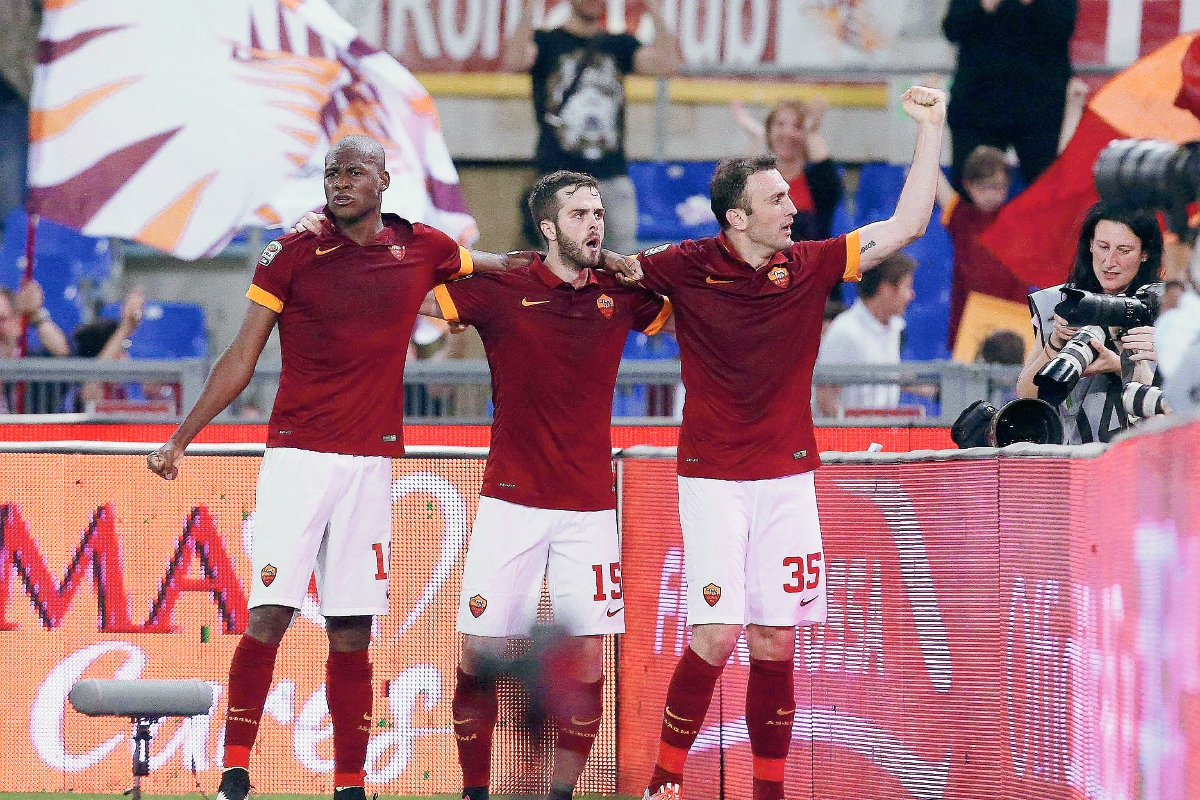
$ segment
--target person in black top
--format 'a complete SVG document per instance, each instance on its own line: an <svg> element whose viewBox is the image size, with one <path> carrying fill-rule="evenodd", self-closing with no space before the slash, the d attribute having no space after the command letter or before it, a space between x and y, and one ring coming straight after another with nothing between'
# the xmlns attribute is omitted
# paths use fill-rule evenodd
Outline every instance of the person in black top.
<svg viewBox="0 0 1200 800"><path fill-rule="evenodd" d="M953 81L947 119L953 137L953 179L957 182L966 159L981 143L1003 149L1014 145L1025 181L1031 183L1056 157L1071 69L1069 47L1077 16L1077 0L951 0L942 28L948 40L959 46L957 69Z"/></svg>
<svg viewBox="0 0 1200 800"><path fill-rule="evenodd" d="M505 51L501 66L508 71L530 71L533 84L533 104L539 131L535 160L541 176L562 169L590 174L598 179L606 213L608 243L616 252L636 252L637 205L632 184L629 180L625 152L625 105L624 78L630 73L659 76L674 75L681 61L678 39L666 29L658 0L649 0L645 5L654 22L654 43L645 46L631 33L609 34L603 24L604 0L571 0L571 17L559 28L533 31L532 4L527 5Z"/></svg>

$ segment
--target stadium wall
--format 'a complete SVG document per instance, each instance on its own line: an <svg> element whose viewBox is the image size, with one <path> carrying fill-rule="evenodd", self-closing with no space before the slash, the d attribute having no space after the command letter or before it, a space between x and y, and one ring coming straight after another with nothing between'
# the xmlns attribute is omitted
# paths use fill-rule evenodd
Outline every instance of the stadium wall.
<svg viewBox="0 0 1200 800"><path fill-rule="evenodd" d="M797 712L787 779L790 796L827 800L869 798L1179 798L1200 796L1200 482L1195 455L1200 449L1200 423L1126 440L1095 459L1029 455L951 460L948 455L874 458L858 454L817 472L830 607L828 624L804 630L796 652ZM667 682L687 640L681 537L676 516L660 512L678 502L673 465L662 460L622 460L623 555L628 632L622 641L619 731L620 791L639 794L653 764ZM708 719L688 762L690 792L703 797L750 797L751 761L744 715L748 656L743 639L722 676Z"/></svg>
<svg viewBox="0 0 1200 800"><path fill-rule="evenodd" d="M797 656L797 720L788 796L829 798L1190 797L1200 785L1197 702L1200 691L1200 482L1193 457L1200 447L1200 422L1130 438L1099 456L1068 458L1019 451L834 457L818 474L830 596L829 624L805 631ZM0 456L0 646L10 659L8 691L0 695L0 772L3 790L116 791L129 785L128 724L80 717L64 705L66 690L80 677L203 678L220 692L215 716L159 727L148 793L180 793L216 783L226 667L244 621L258 446L225 445L221 454L190 457L176 482L163 483L146 471L137 447L101 454L53 445L22 445L57 452L19 452L9 443ZM458 641L453 632L461 560L482 474L482 460L446 451L443 457L406 458L394 464L394 544L389 564L394 612L380 623L373 649L378 688L368 770L372 789L395 795L456 791L458 772L448 721ZM686 639L673 464L668 458L619 458L628 633L610 656L606 724L582 789L639 794L653 757L665 683ZM256 787L265 792L324 793L330 789L331 744L322 683L325 646L314 604L308 603L287 637L256 753ZM746 653L732 659L689 767L689 784L701 796L748 797L749 754L742 716ZM519 730L520 703L509 693L493 773L496 793L539 791L545 752L531 761Z"/></svg>

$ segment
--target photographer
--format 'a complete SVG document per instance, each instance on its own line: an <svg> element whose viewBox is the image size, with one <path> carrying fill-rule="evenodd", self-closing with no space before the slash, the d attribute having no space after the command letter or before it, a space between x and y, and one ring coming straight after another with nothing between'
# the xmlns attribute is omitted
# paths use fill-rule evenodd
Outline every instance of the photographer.
<svg viewBox="0 0 1200 800"><path fill-rule="evenodd" d="M1155 216L1149 212L1122 210L1098 203L1089 210L1082 228L1074 268L1067 284L1031 293L1029 300L1034 328L1041 346L1030 353L1016 387L1021 398L1039 397L1035 376L1082 330L1056 314L1056 306L1064 299L1063 288L1073 288L1100 295L1131 296L1143 287L1158 282L1164 243ZM1141 382L1151 384L1155 371L1154 327L1140 324L1123 331L1103 328L1103 343L1094 338L1088 342L1095 356L1073 388L1058 405L1066 445L1105 441L1131 424L1122 399L1122 391L1137 370Z"/></svg>

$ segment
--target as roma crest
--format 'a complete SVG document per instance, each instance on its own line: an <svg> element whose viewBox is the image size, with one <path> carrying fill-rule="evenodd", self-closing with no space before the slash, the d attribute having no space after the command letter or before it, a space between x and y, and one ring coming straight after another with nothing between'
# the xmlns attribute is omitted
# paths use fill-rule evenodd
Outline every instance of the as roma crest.
<svg viewBox="0 0 1200 800"><path fill-rule="evenodd" d="M487 603L486 599L481 595L476 594L469 599L469 609L473 617L479 618L486 609Z"/></svg>
<svg viewBox="0 0 1200 800"><path fill-rule="evenodd" d="M398 261L402 261L405 256L405 246L399 245L391 245L390 250L393 257Z"/></svg>
<svg viewBox="0 0 1200 800"><path fill-rule="evenodd" d="M274 580L277 574L277 569L273 565L269 564L262 568L260 575L261 580L264 586L270 586Z"/></svg>
<svg viewBox="0 0 1200 800"><path fill-rule="evenodd" d="M714 607L719 601L721 597L722 591L721 587L715 584L711 583L702 588L703 598L710 607Z"/></svg>
<svg viewBox="0 0 1200 800"><path fill-rule="evenodd" d="M596 304L601 313L607 320L613 317L615 305L612 298L605 294L601 294L596 300Z"/></svg>
<svg viewBox="0 0 1200 800"><path fill-rule="evenodd" d="M769 271L767 276L772 283L783 289L787 289L790 284L790 271L785 267L780 265L774 267Z"/></svg>

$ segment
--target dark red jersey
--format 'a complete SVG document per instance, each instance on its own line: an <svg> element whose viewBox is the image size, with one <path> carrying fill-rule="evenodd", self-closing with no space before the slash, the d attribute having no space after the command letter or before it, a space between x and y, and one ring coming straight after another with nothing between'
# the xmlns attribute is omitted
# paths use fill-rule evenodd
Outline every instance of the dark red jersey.
<svg viewBox="0 0 1200 800"><path fill-rule="evenodd" d="M346 237L327 219L320 234L292 233L268 245L259 261L247 298L277 313L283 370L268 427L267 445L355 455L403 456L403 375L407 345L422 301L433 285L472 272L471 255L439 230L385 213L383 232L363 247Z"/></svg>
<svg viewBox="0 0 1200 800"><path fill-rule="evenodd" d="M491 369L495 410L490 450L481 494L529 507L586 511L615 509L615 492L611 462L610 426L615 379L629 330L656 333L671 314L671 304L646 289L622 287L610 276L589 271L588 283L578 289L559 279L538 258L531 267L455 281L434 290L445 319L474 325L480 333Z"/></svg>
<svg viewBox="0 0 1200 800"><path fill-rule="evenodd" d="M811 386L826 298L839 279L859 279L859 235L857 231L833 240L797 242L758 271L736 256L723 236L654 248L640 255L646 287L669 297L673 306L686 395L678 451L678 472L682 476L735 480L767 479L808 471L820 465L810 408Z"/></svg>

